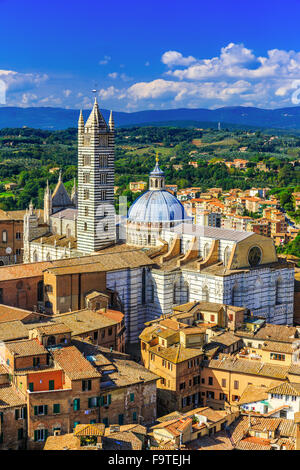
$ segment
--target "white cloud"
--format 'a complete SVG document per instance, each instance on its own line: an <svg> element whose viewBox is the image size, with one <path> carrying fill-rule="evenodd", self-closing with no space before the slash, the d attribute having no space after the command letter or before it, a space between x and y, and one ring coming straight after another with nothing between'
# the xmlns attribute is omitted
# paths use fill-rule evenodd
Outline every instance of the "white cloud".
<svg viewBox="0 0 300 470"><path fill-rule="evenodd" d="M67 98L71 95L72 91L68 89L64 90L63 89L63 93L66 98Z"/></svg>
<svg viewBox="0 0 300 470"><path fill-rule="evenodd" d="M175 65L180 66L178 65L186 66L196 61L195 57L190 56L188 57L184 57L180 52L174 51L168 51L163 54L161 59L164 64L165 64L169 67L171 67Z"/></svg>
<svg viewBox="0 0 300 470"><path fill-rule="evenodd" d="M113 73L109 73L108 76L109 78L116 79L118 77L118 73L116 72L111 72Z"/></svg>
<svg viewBox="0 0 300 470"><path fill-rule="evenodd" d="M103 59L99 61L99 65L106 65L111 59L111 57L106 55L105 55Z"/></svg>

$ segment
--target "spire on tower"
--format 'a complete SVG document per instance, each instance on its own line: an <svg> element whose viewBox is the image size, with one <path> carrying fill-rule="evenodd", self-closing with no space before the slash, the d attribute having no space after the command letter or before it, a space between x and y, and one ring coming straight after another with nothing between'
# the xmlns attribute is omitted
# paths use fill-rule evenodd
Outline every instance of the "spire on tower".
<svg viewBox="0 0 300 470"><path fill-rule="evenodd" d="M110 113L109 122L109 127L112 132L114 129L114 122L113 113L111 109Z"/></svg>
<svg viewBox="0 0 300 470"><path fill-rule="evenodd" d="M84 128L84 121L82 111L82 110L81 108L78 122L78 126L80 129Z"/></svg>
<svg viewBox="0 0 300 470"><path fill-rule="evenodd" d="M59 173L59 177L58 182L62 182L62 170L60 170Z"/></svg>

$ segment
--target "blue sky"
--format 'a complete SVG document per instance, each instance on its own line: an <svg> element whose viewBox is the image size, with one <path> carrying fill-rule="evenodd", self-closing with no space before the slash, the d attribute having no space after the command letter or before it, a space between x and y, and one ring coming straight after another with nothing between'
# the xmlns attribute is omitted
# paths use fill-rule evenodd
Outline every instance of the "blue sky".
<svg viewBox="0 0 300 470"><path fill-rule="evenodd" d="M273 108L298 104L297 91L300 87L300 39L299 30L300 2L288 0L237 1L165 0L138 1L56 0L0 0L0 84L6 88L6 106L55 106L71 108L87 108L91 106L93 88L98 88L100 107L126 111L188 107L217 107L239 105Z"/></svg>

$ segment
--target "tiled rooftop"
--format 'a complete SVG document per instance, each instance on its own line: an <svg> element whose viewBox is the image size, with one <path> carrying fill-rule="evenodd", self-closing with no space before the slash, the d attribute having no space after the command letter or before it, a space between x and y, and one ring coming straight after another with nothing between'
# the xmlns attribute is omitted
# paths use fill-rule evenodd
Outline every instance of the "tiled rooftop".
<svg viewBox="0 0 300 470"><path fill-rule="evenodd" d="M17 356L23 357L30 356L45 354L47 354L47 350L35 339L30 339L32 340L26 339L28 340L23 340L11 342L6 343L6 346L9 351Z"/></svg>

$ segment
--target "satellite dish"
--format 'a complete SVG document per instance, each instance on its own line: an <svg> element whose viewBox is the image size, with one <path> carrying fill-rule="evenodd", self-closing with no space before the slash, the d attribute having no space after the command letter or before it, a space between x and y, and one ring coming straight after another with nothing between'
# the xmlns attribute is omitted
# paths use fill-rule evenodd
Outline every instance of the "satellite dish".
<svg viewBox="0 0 300 470"><path fill-rule="evenodd" d="M6 250L6 254L11 254L12 252L12 248L11 247L7 247Z"/></svg>

